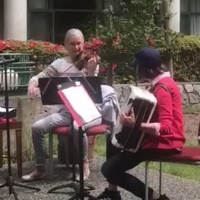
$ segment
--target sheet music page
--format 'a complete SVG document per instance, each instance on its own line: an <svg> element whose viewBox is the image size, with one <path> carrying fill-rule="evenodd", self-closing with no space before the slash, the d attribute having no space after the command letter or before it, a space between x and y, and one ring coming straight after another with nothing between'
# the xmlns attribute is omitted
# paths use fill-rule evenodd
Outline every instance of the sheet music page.
<svg viewBox="0 0 200 200"><path fill-rule="evenodd" d="M83 123L88 123L96 119L101 117L101 115L97 109L94 103L91 99L82 85L79 86L73 87L72 87L62 90L63 93L68 100L75 111L81 118L83 121Z"/></svg>
<svg viewBox="0 0 200 200"><path fill-rule="evenodd" d="M0 112L5 113L6 113L6 108L4 107L0 107ZM8 112L10 112L16 109L14 108L8 108Z"/></svg>

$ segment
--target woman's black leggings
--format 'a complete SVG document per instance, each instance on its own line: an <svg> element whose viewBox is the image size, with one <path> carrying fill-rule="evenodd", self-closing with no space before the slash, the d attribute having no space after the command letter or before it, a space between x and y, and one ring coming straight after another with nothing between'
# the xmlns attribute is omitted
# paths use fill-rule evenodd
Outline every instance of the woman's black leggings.
<svg viewBox="0 0 200 200"><path fill-rule="evenodd" d="M142 162L147 160L153 156L151 155L158 157L170 155L179 153L181 152L174 149L164 150L156 149L140 150L136 153L126 152L120 152L116 149L111 146L107 146L108 149L107 154L107 160L103 165L101 171L104 176L108 181L109 183L114 184L122 188L131 192L138 197L142 198L140 199L145 199L145 184L135 177L126 172L126 171L135 167L141 163ZM149 198L151 198L153 191L153 189L149 188ZM111 145L112 144L107 141L107 145Z"/></svg>

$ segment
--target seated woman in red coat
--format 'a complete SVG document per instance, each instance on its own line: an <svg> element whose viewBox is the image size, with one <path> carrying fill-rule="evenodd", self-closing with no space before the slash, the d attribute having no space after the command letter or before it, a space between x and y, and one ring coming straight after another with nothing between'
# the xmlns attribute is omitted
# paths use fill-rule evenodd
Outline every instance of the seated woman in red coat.
<svg viewBox="0 0 200 200"><path fill-rule="evenodd" d="M181 105L181 98L178 86L174 80L170 77L170 73L163 70L161 63L161 57L159 51L151 47L144 47L135 55L138 76L147 79L151 82L151 91L157 99L157 107L150 123L141 123L141 130L146 133L145 137L139 150L135 153L123 151L112 156L104 163L101 169L102 173L109 183L109 185L101 195L97 197L98 199L117 200L121 200L120 194L117 190L117 186L129 191L136 196L144 200L145 198L145 184L135 177L128 173L126 171L135 167L147 159L153 154L159 157L179 153L184 144L185 140L183 129L183 115ZM123 113L120 116L121 123L125 126L132 126L135 122L135 117L133 109L128 115ZM149 188L149 200L170 200L166 195L160 195L151 188Z"/></svg>

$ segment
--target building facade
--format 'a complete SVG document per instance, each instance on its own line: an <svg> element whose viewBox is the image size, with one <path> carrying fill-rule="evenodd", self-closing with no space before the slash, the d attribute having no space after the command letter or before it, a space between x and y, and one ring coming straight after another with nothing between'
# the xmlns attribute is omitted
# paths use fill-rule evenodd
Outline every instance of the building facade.
<svg viewBox="0 0 200 200"><path fill-rule="evenodd" d="M86 0L88 1L78 0L71 1L63 0L0 0L0 38L5 39L28 40L26 39L44 40L59 43L63 43L63 36L66 30L73 27L83 28L84 22L89 19L96 19L101 11L102 10L112 4L116 9L118 5L116 0ZM170 12L171 16L170 25L171 29L175 31L187 34L200 34L200 0L173 0L170 4Z"/></svg>
<svg viewBox="0 0 200 200"><path fill-rule="evenodd" d="M181 3L179 4L181 5L180 8L181 13L180 16L181 16L180 31L185 34L196 35L200 35L200 1L198 0L180 0Z"/></svg>
<svg viewBox="0 0 200 200"><path fill-rule="evenodd" d="M0 38L7 39L28 40L26 39L44 40L59 43L63 43L63 37L65 33L69 28L76 27L82 29L86 21L90 20L90 21L94 20L94 25L97 17L100 17L99 14L102 10L111 4L115 7L117 5L116 0L76 0L72 1L60 0L0 0Z"/></svg>

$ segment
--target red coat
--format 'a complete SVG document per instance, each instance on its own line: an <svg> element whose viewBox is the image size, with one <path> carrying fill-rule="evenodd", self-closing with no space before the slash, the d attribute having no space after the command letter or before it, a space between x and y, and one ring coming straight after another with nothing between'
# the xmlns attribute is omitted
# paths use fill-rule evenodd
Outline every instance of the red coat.
<svg viewBox="0 0 200 200"><path fill-rule="evenodd" d="M157 79L154 83L162 83L166 85L169 90L168 92L165 88L164 88L160 86L155 86L152 92L155 96L157 99L157 106L154 114L151 121L160 123L160 131L159 129L160 135L158 136L154 136L147 134L146 135L143 141L142 146L143 149L167 149L180 148L184 145L185 139L183 127L183 117L181 101L181 97L179 89L175 81L169 76L162 76L161 74L161 77Z"/></svg>

